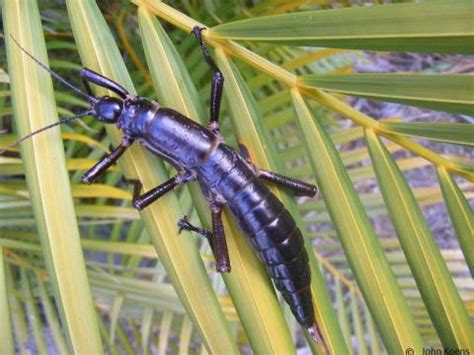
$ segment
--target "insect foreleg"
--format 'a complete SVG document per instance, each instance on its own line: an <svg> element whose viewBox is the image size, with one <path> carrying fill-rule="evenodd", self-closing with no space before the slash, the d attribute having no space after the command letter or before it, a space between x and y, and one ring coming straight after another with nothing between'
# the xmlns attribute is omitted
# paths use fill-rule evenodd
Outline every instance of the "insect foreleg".
<svg viewBox="0 0 474 355"><path fill-rule="evenodd" d="M120 145L113 150L108 154L107 154L95 165L84 174L82 178L82 182L90 184L100 175L107 170L110 166L114 164L125 151L134 141L131 139L124 139L120 144Z"/></svg>
<svg viewBox="0 0 474 355"><path fill-rule="evenodd" d="M141 210L143 209L177 186L193 180L196 178L189 174L183 175L179 174L168 180L162 184L140 195L140 191L142 187L142 183L138 180L130 180L123 178L122 179L125 183L134 185L133 198L133 205L136 209Z"/></svg>
<svg viewBox="0 0 474 355"><path fill-rule="evenodd" d="M222 73L219 69L210 55L207 47L202 40L201 31L205 29L195 26L192 31L199 42L204 59L208 64L211 68L214 73L213 76L211 88L210 111L211 118L209 126L211 130L218 130L218 118L219 114L224 82L224 77Z"/></svg>
<svg viewBox="0 0 474 355"><path fill-rule="evenodd" d="M124 99L130 94L127 90L117 83L108 78L97 73L87 68L81 69L79 74L84 84L89 95L94 96L90 87L89 82L90 82L103 87L111 90Z"/></svg>

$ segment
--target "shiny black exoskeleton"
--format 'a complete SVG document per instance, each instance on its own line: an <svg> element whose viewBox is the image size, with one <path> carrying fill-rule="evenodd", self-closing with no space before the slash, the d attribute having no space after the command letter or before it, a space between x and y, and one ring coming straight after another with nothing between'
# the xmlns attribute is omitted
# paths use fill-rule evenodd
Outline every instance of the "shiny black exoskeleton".
<svg viewBox="0 0 474 355"><path fill-rule="evenodd" d="M310 270L302 236L293 219L282 204L259 179L259 171L246 158L224 143L222 138L216 129L211 130L200 125L171 109L159 107L156 103L140 98L128 98L123 101L123 106L115 124L124 132L124 141L131 142L135 140L170 163L178 170L178 174L172 181L169 187L197 179L213 211L227 205L264 263L276 286L290 306L299 323L308 329L315 323L310 288ZM227 254L218 254L216 243L225 242L224 235L203 232L213 244L218 271L230 271L230 264ZM298 192L313 195L316 191L314 186L284 178ZM141 209L153 201L146 194L139 196L135 193L134 206ZM169 190L160 188L158 194L153 194L154 200ZM91 179L87 173L83 179L89 183ZM181 226L186 228L186 222L181 220ZM218 220L214 224L222 223Z"/></svg>
<svg viewBox="0 0 474 355"><path fill-rule="evenodd" d="M315 320L310 286L311 274L302 236L293 219L283 205L270 191L261 180L266 180L290 189L300 195L315 196L316 186L260 169L253 165L244 146L240 145L240 153L225 144L219 132L218 118L224 78L209 54L200 34L202 29L195 27L193 31L200 44L205 59L214 72L211 93L211 119L208 127L202 126L172 109L160 107L159 103L132 95L120 85L86 67L79 72L84 83L87 95L57 75L33 57L14 40L31 58L69 88L86 97L91 105L91 109L68 120L90 114L102 122L116 125L123 133L123 141L83 175L82 182L91 183L114 163L132 143L136 141L171 164L177 171L177 175L146 193L140 194L142 186L138 180L125 180L134 185L133 204L136 209L143 209L176 186L195 180L199 182L203 193L210 206L212 218L212 232L193 226L184 218L178 222L180 229L187 229L203 235L209 240L216 260L216 269L220 272L229 272L231 267L226 244L221 214L223 207L228 206L239 225L264 264L276 287L282 294L299 323L309 330L315 340L317 332L321 336ZM109 89L117 94L118 98L106 96L95 97L90 87L90 82Z"/></svg>

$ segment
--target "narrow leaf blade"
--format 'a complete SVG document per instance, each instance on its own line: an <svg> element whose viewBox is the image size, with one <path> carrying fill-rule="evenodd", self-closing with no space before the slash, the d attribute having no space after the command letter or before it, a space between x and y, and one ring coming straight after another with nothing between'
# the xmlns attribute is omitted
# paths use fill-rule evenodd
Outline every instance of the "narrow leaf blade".
<svg viewBox="0 0 474 355"><path fill-rule="evenodd" d="M424 138L431 140L455 144L474 146L474 124L454 123L415 122L406 123L390 122L384 122L380 124L380 129L390 133L395 133L412 136Z"/></svg>
<svg viewBox="0 0 474 355"><path fill-rule="evenodd" d="M171 41L159 23L149 11L146 7L140 7L138 13L138 19L148 66L150 70L154 86L160 100L160 104L170 107L191 118L203 123L205 115L202 106L197 99L199 96L179 55ZM196 184L190 187L195 206L201 219L205 224L209 219L209 205L203 201L201 192ZM223 334L225 331L225 337L231 340L232 336L229 327L225 319L220 319L219 331L214 328L209 330L214 339L214 343L222 343ZM227 351L237 351L234 345L229 342ZM230 233L226 233L227 239L235 237ZM210 227L209 223L206 227ZM217 302L216 306L219 307Z"/></svg>
<svg viewBox="0 0 474 355"><path fill-rule="evenodd" d="M272 171L279 171L279 166L275 151L261 115L257 108L256 103L237 68L221 48L217 48L216 53L217 63L224 75L226 82L226 95L231 113L232 124L239 143L245 144L253 161L258 167ZM309 240L305 238L306 247L309 255L312 277L311 289L315 306L317 321L322 330L326 343L332 352L346 352L347 348L344 339L337 323L337 318L335 314L325 285L325 281L321 273ZM302 222L294 198L280 189L271 189L284 204L302 230Z"/></svg>
<svg viewBox="0 0 474 355"><path fill-rule="evenodd" d="M409 347L417 349L422 349L422 341L409 310L373 229L337 152L326 131L314 116L298 90L295 87L292 91L293 102L300 127L305 139L306 143L312 147L309 157L325 202L337 231L343 248L362 293L378 327L385 345L389 352L400 352ZM381 293L385 297L378 297Z"/></svg>
<svg viewBox="0 0 474 355"><path fill-rule="evenodd" d="M233 353L235 346L228 333L219 327L214 328L215 324L222 324L224 316L217 302L206 271L192 237L186 232L178 234L177 222L183 215L175 193L168 193L141 212L142 219L160 258L181 300L194 324L201 334L203 340L209 349L217 353ZM88 67L121 84L131 92L135 92L132 83L111 33L96 3L91 1L67 0L67 4L69 16L82 61ZM163 163L139 146L133 146L119 161L119 165L125 176L139 179L143 184L143 189L147 191L167 180L168 175ZM119 134L115 128L109 126L108 131L115 145L119 143ZM220 332L220 339L215 336L216 330Z"/></svg>
<svg viewBox="0 0 474 355"><path fill-rule="evenodd" d="M474 214L467 200L451 175L443 167L439 167L437 171L439 180L447 208L462 249L464 255L472 276L474 277Z"/></svg>
<svg viewBox="0 0 474 355"><path fill-rule="evenodd" d="M58 129L54 128L24 143L21 148L28 183L35 214L35 218L49 274L52 278L56 301L59 307L63 326L66 332L71 350L78 353L102 353L102 347L94 308L87 279L76 219L71 194L68 175L65 167L64 154ZM22 52L10 39L11 34L40 61L47 63L46 48L44 42L43 33L36 1L3 2L3 22L6 31L7 55L12 87L12 94L15 112L15 119L20 135L24 135L38 128L57 121L57 116L51 79L49 75ZM72 264L75 267L64 267Z"/></svg>
<svg viewBox="0 0 474 355"><path fill-rule="evenodd" d="M8 301L9 297L7 292L8 286L7 286L5 265L4 254L4 247L0 244L0 328L3 330L0 333L0 352L4 354L14 354L14 342L12 330L12 326Z"/></svg>
<svg viewBox="0 0 474 355"><path fill-rule="evenodd" d="M304 76L297 79L300 85L309 89L317 88L349 95L399 103L455 113L462 113L474 116L474 102L473 98L474 88L474 75L448 74L443 75L435 74L419 74L415 73L399 74L372 74L362 73L357 74L333 75L329 74Z"/></svg>
<svg viewBox="0 0 474 355"><path fill-rule="evenodd" d="M366 130L366 140L377 177L387 207L408 262L415 278L419 290L439 336L445 348L470 348L474 346L472 335L473 330L467 312L440 251L436 244L419 207L408 185L396 164L373 130Z"/></svg>
<svg viewBox="0 0 474 355"><path fill-rule="evenodd" d="M397 4L378 6L357 6L343 9L310 11L250 19L223 24L212 28L212 36L229 39L277 42L281 44L324 47L373 50L473 54L474 27L472 25L472 2L468 0L458 0L454 1L432 1L421 3Z"/></svg>

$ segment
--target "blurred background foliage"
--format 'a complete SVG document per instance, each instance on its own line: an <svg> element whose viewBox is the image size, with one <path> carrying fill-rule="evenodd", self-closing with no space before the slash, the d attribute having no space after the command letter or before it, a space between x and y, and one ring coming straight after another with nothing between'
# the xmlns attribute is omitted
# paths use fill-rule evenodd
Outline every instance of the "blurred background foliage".
<svg viewBox="0 0 474 355"><path fill-rule="evenodd" d="M322 194L314 198L300 197L290 208L304 230L326 283L326 294L335 314L317 302L331 352L371 353L375 354L422 343L427 347L472 347L472 318L474 314L473 249L473 108L473 60L468 50L444 50L431 54L430 48L409 52L379 52L352 49L375 49L368 45L340 45L330 42L330 35L317 33L305 43L313 47L299 47L285 29L287 19L271 19L276 32L259 32L259 26L244 22L212 29L209 38L219 64L237 75L235 80L226 77L226 101L221 111L221 130L230 145L235 146L250 129L237 105L259 116L256 131L266 133L255 139L263 152L246 140L252 153L285 174L318 184ZM81 174L100 158L116 138L107 135L102 124L90 118L61 129L72 196L84 254L88 283L75 285L87 291L90 285L98 326L83 332L86 338L97 329L106 353L201 353L217 351L216 342L227 343L215 329L203 325L205 310L188 313L201 303L174 281L181 277L168 274L175 266L163 261L146 221L131 207L131 194L120 180L123 168L113 167L97 185L80 185ZM138 95L157 100L206 123L210 88L210 72L194 39L186 29L191 21L180 13L209 27L235 21L293 12L376 6L380 1L248 1L186 0L167 2L177 12L168 12L160 1L108 1L97 2L114 39L103 46L116 44ZM37 222L29 196L38 188L25 181L25 167L18 150L12 149L0 157L0 310L2 332L0 336L0 352L38 353L65 353L78 349L67 313L58 297L67 297L53 281L59 277L43 256L49 244L38 236ZM252 333L261 331L245 313L239 299L254 293L258 309L266 296L231 279L224 280L215 271L209 245L193 235L176 235L174 216L187 215L197 224L210 223L192 188L176 190L176 202L168 207L175 212L161 216L169 225L158 229L164 238L184 238L199 250L211 284L229 327L225 332L236 346L228 351L259 352L278 350L277 345L261 345ZM83 26L84 34L94 26L80 22L79 1L68 1L69 12L62 0L42 0L38 5L50 66L76 85L81 85L77 72L84 65L91 66L85 50L73 21ZM0 148L17 139L9 71L3 42L0 53ZM265 330L268 339L291 339L290 351L323 351L307 342L283 302L270 312L282 312L287 324L282 328ZM192 84L184 79L176 84L196 88L198 106L175 106L173 96L192 96L193 91L159 87L171 81L173 72L164 74L167 57L179 53L178 70L188 70ZM59 116L67 116L88 106L77 96L56 84L54 93ZM163 60L153 49L160 32L142 36L158 26L150 19L157 15L169 41ZM382 319L400 329L415 329L413 338L387 334ZM384 281L393 291L392 303L376 303ZM357 76L361 73L415 73L427 76L403 77ZM367 228L358 232L369 240L366 245L348 235L356 227ZM238 39L248 53L223 41ZM66 264L58 266L70 273L83 266ZM228 226L230 238L243 236L232 226ZM337 147L334 151L317 141L317 132L321 132L321 141ZM469 9L469 2L454 1L455 5ZM8 0L2 0L2 10L5 21ZM351 205L355 210L354 225L349 222ZM63 189L62 185L49 180L50 188ZM407 318L395 318L407 308ZM236 57L235 64L228 63L229 54ZM76 222L60 219L59 226ZM392 271L382 270L386 259ZM389 283L392 272L398 285ZM453 320L449 327L442 315ZM336 327L331 328L330 317L334 317ZM322 49L321 38L330 43ZM99 66L107 61L98 55ZM463 34L472 39L472 29ZM404 297L397 299L398 287ZM380 264L380 274L372 272ZM219 309L212 314L219 320ZM455 331L464 326L463 335ZM358 193L351 195L353 185Z"/></svg>

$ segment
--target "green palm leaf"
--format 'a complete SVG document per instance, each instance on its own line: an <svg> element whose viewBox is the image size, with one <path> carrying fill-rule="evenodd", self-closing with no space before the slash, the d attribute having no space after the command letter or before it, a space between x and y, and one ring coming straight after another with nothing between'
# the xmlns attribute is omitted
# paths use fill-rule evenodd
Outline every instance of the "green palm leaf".
<svg viewBox="0 0 474 355"><path fill-rule="evenodd" d="M2 353L9 354L14 354L14 344L12 328L10 312L8 301L7 282L7 277L5 268L6 264L4 260L4 248L0 244L0 293L1 297L0 304L0 318L3 331L0 337L0 349Z"/></svg>
<svg viewBox="0 0 474 355"><path fill-rule="evenodd" d="M473 331L467 312L457 291L442 256L435 243L423 216L410 190L399 170L387 151L373 131L367 130L366 135L367 143L385 201L406 256L426 305L443 344L447 348L468 348L473 346L471 335Z"/></svg>
<svg viewBox="0 0 474 355"><path fill-rule="evenodd" d="M308 143L313 142L310 158L326 203L347 256L364 295L372 309L372 313L382 334L386 347L395 353L409 347L420 348L422 343L405 301L387 262L366 214L342 165L339 157L327 134L317 121L299 93L292 90L295 108L301 129ZM405 323L404 329L399 329L398 324ZM383 293L384 298L378 297Z"/></svg>
<svg viewBox="0 0 474 355"><path fill-rule="evenodd" d="M357 7L323 11L310 11L245 20L221 25L213 28L212 35L221 38L242 40L273 41L284 44L353 49L409 51L443 53L453 53L472 54L473 29L470 25L473 4L468 0L438 1L408 4L396 4L383 6Z"/></svg>
<svg viewBox="0 0 474 355"><path fill-rule="evenodd" d="M95 320L95 315L88 285L71 196L69 181L65 168L64 155L57 130L50 130L41 137L31 140L22 147L27 178L31 186L35 186L31 191L31 197L35 212L35 220L40 236L44 254L53 283L62 320L71 348L78 352L102 353L102 348ZM9 72L12 78L12 95L14 102L15 116L20 134L23 135L57 120L52 88L51 77L46 73L20 51L9 37L8 46ZM35 2L5 2L3 9L4 22L7 36L12 35L33 53L40 60L47 62L38 9ZM75 265L74 272L62 266L70 263ZM63 225L62 221L71 221Z"/></svg>
<svg viewBox="0 0 474 355"><path fill-rule="evenodd" d="M217 352L235 352L230 333L216 299L212 295L211 287L197 251L193 246L191 237L178 236L176 222L183 215L173 194L168 194L163 200L142 212L142 217L163 264L167 266L169 275L187 307L210 350ZM133 91L133 86L109 31L104 20L94 2L68 1L67 3L73 30L85 65L124 85L128 89ZM168 179L167 174L162 164L154 159L140 147L131 147L132 154L126 155L121 160L122 168L126 176L139 179L143 184L143 188L147 191ZM110 134L118 141L117 129L110 129ZM214 330L216 323L221 325ZM196 314L203 312L200 316Z"/></svg>
<svg viewBox="0 0 474 355"><path fill-rule="evenodd" d="M472 99L472 92L474 92L474 75L444 75L428 74L420 75L408 74L357 74L335 75L314 75L301 77L300 84L304 87L321 89L356 96L401 103L405 104L458 113L464 113L470 115L474 114L474 103Z"/></svg>

